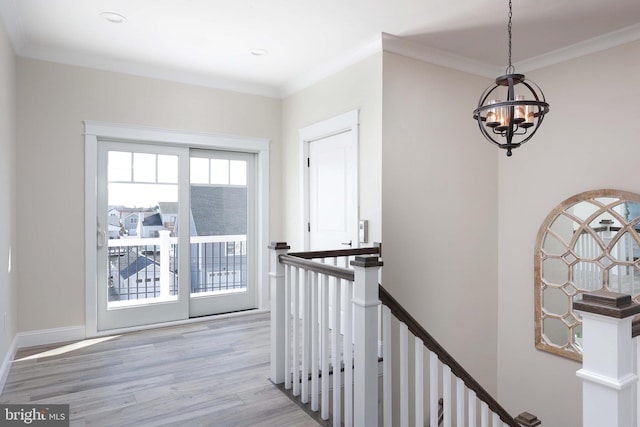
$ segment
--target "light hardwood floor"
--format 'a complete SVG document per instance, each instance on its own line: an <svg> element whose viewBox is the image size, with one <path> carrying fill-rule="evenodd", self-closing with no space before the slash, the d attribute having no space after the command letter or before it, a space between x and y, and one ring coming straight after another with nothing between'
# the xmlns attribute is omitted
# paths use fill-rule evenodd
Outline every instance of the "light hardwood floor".
<svg viewBox="0 0 640 427"><path fill-rule="evenodd" d="M60 345L22 350L16 355L0 403L31 403L70 404L71 426L314 426L319 425L269 381L269 314L250 315L130 333L59 354L49 354L48 350L65 349Z"/></svg>

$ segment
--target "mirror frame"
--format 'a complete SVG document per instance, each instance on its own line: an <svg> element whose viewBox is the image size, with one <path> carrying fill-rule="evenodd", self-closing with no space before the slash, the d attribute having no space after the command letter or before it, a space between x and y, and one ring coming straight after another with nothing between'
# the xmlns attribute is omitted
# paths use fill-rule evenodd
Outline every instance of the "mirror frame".
<svg viewBox="0 0 640 427"><path fill-rule="evenodd" d="M564 314L556 313L550 313L554 318L574 316L577 322L570 325L564 322L567 327L568 340L565 345L554 344L543 335L544 320L550 315L543 312L542 302L542 295L547 286L543 280L543 262L554 257L545 253L543 246L545 239L556 219L562 215L571 216L574 222L582 221L580 225L587 225L607 211L606 205L594 201L601 198L615 198L620 199L619 203L630 202L640 203L640 195L625 191L609 189L601 189L588 191L575 195L567 199L553 209L544 220L539 230L536 241L534 255L535 333L535 345L537 349L548 352L577 361L582 361L582 352L579 345L575 344L575 336L573 331L582 324L580 316L573 312L572 302L575 298L588 291L581 289L574 285L572 281L571 266L579 262L582 258L578 257L572 262L567 265L568 271L567 284L571 284L575 290L574 294L567 293L568 308ZM601 208L584 220L578 220L566 211L581 202L587 201L595 205L601 204ZM627 221L624 225L628 227L635 225L640 225L640 217ZM564 245L567 249L561 257L571 251L571 256L576 257L570 242ZM633 300L640 300L640 294L632 295ZM603 252L610 253L610 245ZM603 281L601 289L607 288ZM568 285L564 284L556 289L563 288ZM637 263L640 267L640 259ZM559 255L555 255L556 260Z"/></svg>

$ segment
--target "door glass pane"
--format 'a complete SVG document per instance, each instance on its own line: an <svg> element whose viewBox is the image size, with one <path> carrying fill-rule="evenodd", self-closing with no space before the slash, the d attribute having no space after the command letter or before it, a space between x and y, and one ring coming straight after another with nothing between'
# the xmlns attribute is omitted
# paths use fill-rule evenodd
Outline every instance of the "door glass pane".
<svg viewBox="0 0 640 427"><path fill-rule="evenodd" d="M158 182L165 183L171 183L178 184L178 160L177 156L171 155L157 155Z"/></svg>
<svg viewBox="0 0 640 427"><path fill-rule="evenodd" d="M247 287L247 209L248 203L246 163L242 173L236 169L236 182L242 182L242 185L229 185L229 160L210 158L210 173L206 184L192 178L190 191L191 211L190 227L191 243L191 296L215 295L225 293L245 292ZM192 165L196 158L192 158Z"/></svg>
<svg viewBox="0 0 640 427"><path fill-rule="evenodd" d="M247 168L247 161L232 160L230 163L230 185L239 185L246 186Z"/></svg>
<svg viewBox="0 0 640 427"><path fill-rule="evenodd" d="M211 184L218 184L222 185L229 184L229 161L225 159L211 159Z"/></svg>
<svg viewBox="0 0 640 427"><path fill-rule="evenodd" d="M133 153L133 180L137 182L147 182L151 183L156 181L156 159L157 155L146 153Z"/></svg>
<svg viewBox="0 0 640 427"><path fill-rule="evenodd" d="M110 151L108 154L108 170L109 180L112 182L116 182L120 181L125 182L129 182L132 180L131 171L132 173L131 163L132 153L128 152L124 152Z"/></svg>
<svg viewBox="0 0 640 427"><path fill-rule="evenodd" d="M208 159L200 158L193 158L193 156L190 160L190 180L191 184L209 184L209 163Z"/></svg>
<svg viewBox="0 0 640 427"><path fill-rule="evenodd" d="M108 156L107 176L108 210L108 244L109 252L108 283L108 308L113 308L158 302L175 301L178 294L177 225L178 201L178 156L149 153L109 151Z"/></svg>

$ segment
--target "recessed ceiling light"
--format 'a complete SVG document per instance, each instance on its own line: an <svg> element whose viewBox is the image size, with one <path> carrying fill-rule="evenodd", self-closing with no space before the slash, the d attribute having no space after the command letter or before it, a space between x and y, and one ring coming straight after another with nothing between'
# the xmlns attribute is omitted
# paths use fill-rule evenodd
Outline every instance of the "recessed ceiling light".
<svg viewBox="0 0 640 427"><path fill-rule="evenodd" d="M264 56L268 54L268 51L264 49L258 48L253 48L255 49L251 49L250 52L253 56Z"/></svg>
<svg viewBox="0 0 640 427"><path fill-rule="evenodd" d="M111 12L103 12L99 15L102 17L106 20L112 23L118 23L116 24L122 23L126 21L126 19L124 16L117 13Z"/></svg>

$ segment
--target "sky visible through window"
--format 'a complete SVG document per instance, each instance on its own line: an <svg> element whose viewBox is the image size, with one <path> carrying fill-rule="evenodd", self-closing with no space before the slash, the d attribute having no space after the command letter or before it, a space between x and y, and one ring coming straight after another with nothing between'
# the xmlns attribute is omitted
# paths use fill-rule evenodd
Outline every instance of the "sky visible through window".
<svg viewBox="0 0 640 427"><path fill-rule="evenodd" d="M157 206L159 201L166 202L178 202L178 156L150 153L108 151L108 206L123 206L135 208L148 208ZM205 185L221 185L246 186L247 163L243 160L235 160L192 157L190 161L190 184Z"/></svg>

